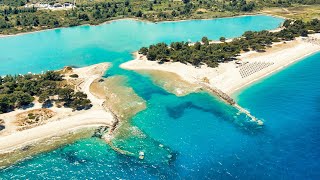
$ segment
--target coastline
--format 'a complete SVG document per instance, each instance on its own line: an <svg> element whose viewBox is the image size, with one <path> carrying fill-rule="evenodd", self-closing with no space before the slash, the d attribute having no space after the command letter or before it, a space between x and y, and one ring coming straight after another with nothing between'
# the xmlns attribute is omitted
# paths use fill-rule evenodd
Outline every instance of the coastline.
<svg viewBox="0 0 320 180"><path fill-rule="evenodd" d="M279 72L294 64L299 62L308 57L320 52L320 48L319 50L314 51L304 55L291 61L284 65L272 71L265 74L264 75L257 78L237 88L233 90L231 95L237 94L240 91L257 82L269 77L270 76Z"/></svg>
<svg viewBox="0 0 320 180"><path fill-rule="evenodd" d="M28 152L29 147L33 147L47 139L55 139L54 137L64 136L76 131L78 132L85 131L85 129L97 129L100 127L105 127L109 130L113 128L117 123L117 122L112 113L107 108L103 106L105 99L101 99L97 97L90 92L90 85L97 79L103 76L105 72L109 67L109 63L101 63L95 65L74 69L70 72L65 73L65 79L70 81L73 80L67 76L74 73L79 74L79 78L76 79L74 83L77 90L86 93L89 100L91 101L92 105L91 109L73 112L71 108L62 108L52 107L48 109L56 113L53 117L48 119L45 123L36 125L37 126L20 131L16 124L16 115L22 112L28 113L32 109L37 109L40 104L36 104L35 107L24 110L17 110L9 113L1 114L0 119L5 119L6 128L0 133L0 157L9 154L13 154L10 156L15 156L13 152L20 150L27 151L23 153L30 155ZM4 162L0 160L0 167L8 164L4 158ZM60 140L57 146L65 144L64 140ZM44 146L50 146L56 142L54 140ZM30 153L33 155L41 152L34 150ZM16 158L11 164L22 159L20 158ZM51 150L46 147L42 147L46 149ZM57 148L56 146L51 148Z"/></svg>
<svg viewBox="0 0 320 180"><path fill-rule="evenodd" d="M230 95L233 95L249 86L270 76L271 76L276 73L281 71L281 70L285 69L290 66L295 64L310 56L319 52L320 52L320 43L318 45L314 45L313 48L311 48L307 50L306 49L302 47L297 50L299 51L291 51L291 53L298 53L298 55L289 57L288 60L279 66L273 68L269 71L267 71L259 76L254 78L251 80L247 82L242 84L235 88L231 91ZM320 34L309 35L318 39L318 42L320 42L319 39L320 39ZM265 59L269 58L273 58L272 57L268 57L268 55L266 55ZM283 55L286 55L287 53L288 52L283 52ZM254 60L255 57L251 57L253 58L248 60ZM244 59L245 57L246 56L242 57Z"/></svg>
<svg viewBox="0 0 320 180"><path fill-rule="evenodd" d="M70 129L68 133L58 133L54 136L43 137L40 139L28 145L24 146L20 148L16 148L12 150L4 152L0 154L0 170L8 167L18 162L23 160L28 159L40 153L48 152L59 148L65 145L73 143L81 139L85 138L89 138L96 135L97 130L103 129L101 127L97 128L98 127L79 127L77 128Z"/></svg>
<svg viewBox="0 0 320 180"><path fill-rule="evenodd" d="M164 21L153 21L145 20L137 18L132 18L128 17L124 18L117 18L106 21L95 25L96 24L83 24L75 26L69 27L61 27L45 29L33 31L17 33L18 34L10 34L4 35L6 34L0 34L0 38L7 38L16 36L20 36L30 34L42 32L67 28L71 28L85 26L100 26L106 24L107 24L118 21L127 20L137 21L139 22L152 23L156 24L157 23L161 23L180 22L196 20L211 20L229 18L234 18L252 16L262 15L274 17L276 18L287 19L286 17L270 14L262 12L255 12L257 13L239 15L233 16L219 17L215 18L195 19L189 18L191 19L172 20L173 21L168 20Z"/></svg>
<svg viewBox="0 0 320 180"><path fill-rule="evenodd" d="M77 130L84 128L91 127L98 127L103 126L112 127L112 122L107 121L113 117L111 116L103 118L98 118L103 115L107 115L101 110L95 110L88 113L83 113L65 118L61 120L50 122L44 125L39 126L29 129L13 133L9 135L4 136L0 136L0 154L1 154L33 144L45 138L66 134L72 131Z"/></svg>
<svg viewBox="0 0 320 180"><path fill-rule="evenodd" d="M210 87L218 89L230 96L236 92L259 80L279 71L292 64L301 60L310 55L320 51L320 42L319 44L320 34L313 34L309 37L318 39L318 44L308 42L308 38L302 38L300 37L293 41L282 43L274 44L272 48L268 48L264 53L252 52L244 53L239 56L239 59L243 62L259 66L261 64L267 64L268 66L243 78L240 72L241 67L245 70L252 68L248 65L240 66L233 62L221 63L218 68L210 68L206 66L201 66L201 68L196 68L192 66L176 62L172 62L161 64L161 65L153 61L147 61L146 58L135 52L135 59L131 61L121 64L120 68L137 71L146 70L154 70L170 72L179 75L184 80L193 84L202 84L204 83Z"/></svg>

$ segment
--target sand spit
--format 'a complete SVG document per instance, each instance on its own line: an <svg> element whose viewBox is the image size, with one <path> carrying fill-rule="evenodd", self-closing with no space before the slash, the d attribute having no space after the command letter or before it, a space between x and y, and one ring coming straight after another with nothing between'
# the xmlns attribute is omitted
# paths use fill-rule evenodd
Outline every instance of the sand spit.
<svg viewBox="0 0 320 180"><path fill-rule="evenodd" d="M135 53L136 59L122 64L121 67L125 69L138 71L143 70L151 70L164 71L177 74L184 80L193 84L199 84L204 83L213 88L216 88L229 95L231 95L235 92L244 87L293 63L320 50L320 34L314 34L307 38L297 38L296 40L283 43L274 44L272 48L267 49L266 52L261 53L255 52L249 52L241 54L239 58L242 64L238 64L234 62L221 63L218 68L211 68L206 66L202 66L199 68L177 62L171 62L160 64L154 61L148 61L142 56Z"/></svg>

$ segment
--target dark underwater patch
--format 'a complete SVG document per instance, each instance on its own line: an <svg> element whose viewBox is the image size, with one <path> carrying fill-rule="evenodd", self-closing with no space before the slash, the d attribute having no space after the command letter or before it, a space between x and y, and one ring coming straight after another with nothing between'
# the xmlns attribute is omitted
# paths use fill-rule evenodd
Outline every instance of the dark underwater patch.
<svg viewBox="0 0 320 180"><path fill-rule="evenodd" d="M253 135L258 133L261 132L261 126L257 126L257 124L256 123L251 121L247 118L245 114L236 115L239 117L234 117L234 116L236 112L232 112L232 114L228 113L227 114L225 110L220 110L218 106L218 109L213 106L208 107L206 108L196 105L193 102L189 101L188 102L184 102L176 106L166 106L166 110L170 118L176 119L181 118L184 114L185 110L190 109L195 109L199 110L203 112L209 113L224 120L231 122L238 125L237 127L242 130L246 133Z"/></svg>
<svg viewBox="0 0 320 180"><path fill-rule="evenodd" d="M204 112L208 112L213 114L216 115L223 115L223 113L220 113L220 112L213 109L207 109L200 106L195 105L195 104L190 101L179 104L180 105L175 106L171 107L172 106L167 106L166 108L168 115L172 118L177 119L183 116L185 110L188 109L196 109Z"/></svg>
<svg viewBox="0 0 320 180"><path fill-rule="evenodd" d="M76 151L71 150L66 152L65 152L61 154L63 158L67 160L69 163L74 164L74 163L83 164L89 161L86 159L80 158L76 155Z"/></svg>

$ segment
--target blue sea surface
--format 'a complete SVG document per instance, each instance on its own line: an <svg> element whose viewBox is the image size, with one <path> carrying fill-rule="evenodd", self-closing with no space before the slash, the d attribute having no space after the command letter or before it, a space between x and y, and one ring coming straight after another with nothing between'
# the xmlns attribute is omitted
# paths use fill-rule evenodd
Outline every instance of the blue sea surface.
<svg viewBox="0 0 320 180"><path fill-rule="evenodd" d="M239 114L237 110L204 92L194 93L184 97L178 97L165 91L152 83L149 77L118 68L119 64L133 58L130 53L144 46L158 42L187 41L200 40L202 36L207 36L211 39L218 39L221 35L228 38L240 36L245 30L254 30L273 29L279 26L283 19L260 15L210 20L196 20L179 22L151 23L123 20L97 26L86 26L53 30L0 39L0 74L9 74L44 71L50 69L57 69L67 65L84 66L101 62L112 62L113 66L107 75L124 75L128 77L128 83L147 103L147 109L139 113L131 119L132 126L143 132L144 136L118 140L113 143L126 150L145 152L145 160L140 160L136 157L122 155L112 150L104 141L97 138L83 139L53 151L41 154L0 171L0 179L274 179L319 179L320 175L320 140L319 128L320 110L320 70L320 53L308 57L284 70L258 82L235 95L239 104L248 109L256 116L265 121L265 126L258 128L243 114Z"/></svg>

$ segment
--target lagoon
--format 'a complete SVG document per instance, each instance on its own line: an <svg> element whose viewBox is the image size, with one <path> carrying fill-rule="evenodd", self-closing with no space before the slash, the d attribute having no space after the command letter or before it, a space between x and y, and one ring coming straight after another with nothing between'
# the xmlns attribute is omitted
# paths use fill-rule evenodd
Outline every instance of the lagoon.
<svg viewBox="0 0 320 180"><path fill-rule="evenodd" d="M211 39L218 39L222 36L230 38L239 36L248 30L276 29L283 21L283 19L267 16L260 15L258 16L249 16L230 18L225 18L210 20L196 20L188 21L155 23L143 22L132 20L124 20L114 21L97 26L84 26L43 31L35 33L8 37L0 39L0 50L1 54L0 59L1 64L0 69L0 75L32 72L37 73L46 70L58 69L67 66L85 66L102 62L113 62L114 65L130 60L132 58L131 53L144 46L159 42L186 41L200 41L203 36L207 36Z"/></svg>

